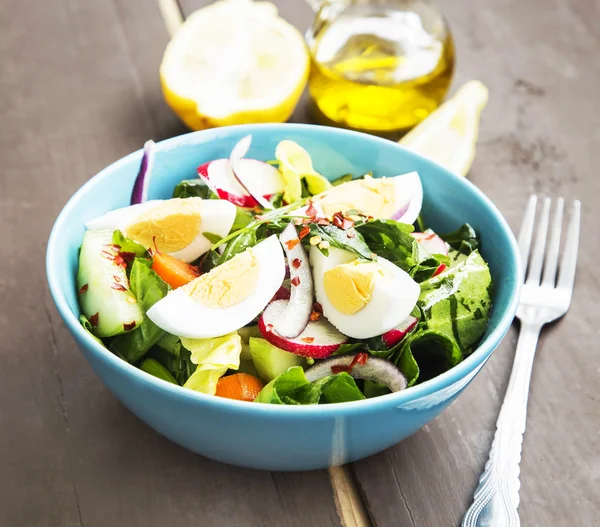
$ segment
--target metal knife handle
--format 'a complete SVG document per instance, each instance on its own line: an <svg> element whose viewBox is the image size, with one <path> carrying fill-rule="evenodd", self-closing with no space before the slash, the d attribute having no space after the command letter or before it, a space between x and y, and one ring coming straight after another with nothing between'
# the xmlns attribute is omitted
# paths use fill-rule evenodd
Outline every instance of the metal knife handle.
<svg viewBox="0 0 600 527"><path fill-rule="evenodd" d="M462 527L520 527L518 512L520 483L519 479L522 442L526 424L527 403L533 362L541 325L522 324L509 383L496 425L496 430L489 457L474 495L474 501L463 518Z"/></svg>

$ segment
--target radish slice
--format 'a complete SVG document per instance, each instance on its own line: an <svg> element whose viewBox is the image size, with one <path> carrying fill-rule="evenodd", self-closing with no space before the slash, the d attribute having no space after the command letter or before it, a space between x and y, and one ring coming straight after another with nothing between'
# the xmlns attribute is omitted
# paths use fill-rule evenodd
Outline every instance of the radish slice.
<svg viewBox="0 0 600 527"><path fill-rule="evenodd" d="M288 300L276 300L269 304L258 321L259 329L264 338L272 344L286 351L302 356L318 359L326 358L334 352L343 344L348 341L348 337L341 333L322 316L317 321L309 321L304 330L296 338L286 338L275 332L274 325L286 309L288 304Z"/></svg>
<svg viewBox="0 0 600 527"><path fill-rule="evenodd" d="M418 318L410 315L405 319L397 326L391 330L387 332L382 335L382 339L385 345L389 348L391 348L398 344L418 323Z"/></svg>
<svg viewBox="0 0 600 527"><path fill-rule="evenodd" d="M155 158L156 146L155 142L153 140L149 140L144 144L143 151L143 155L139 171L134 184L132 192L130 204L135 205L147 201L149 184Z"/></svg>
<svg viewBox="0 0 600 527"><path fill-rule="evenodd" d="M428 229L424 232L414 232L410 234L417 240L419 249L419 259L422 261L435 254L441 254L447 256L449 252L449 248L447 243L430 229Z"/></svg>
<svg viewBox="0 0 600 527"><path fill-rule="evenodd" d="M294 338L301 334L308 324L313 304L314 289L311 270L308 258L298 236L295 226L291 222L283 231L279 238L286 254L290 273L291 292L289 301L285 310L277 319L274 324L274 330L283 337Z"/></svg>
<svg viewBox="0 0 600 527"><path fill-rule="evenodd" d="M305 374L308 381L313 382L324 377L331 375L337 370L347 371L353 378L367 380L377 382L385 385L393 392L401 391L407 387L407 381L403 374L390 361L372 356L368 356L363 365L355 360L356 354L345 354L329 358L317 364L306 370Z"/></svg>
<svg viewBox="0 0 600 527"><path fill-rule="evenodd" d="M218 159L206 163L198 167L197 171L199 176L216 195L240 207L251 208L258 205L257 201L243 188L235 177L228 159Z"/></svg>
<svg viewBox="0 0 600 527"><path fill-rule="evenodd" d="M416 221L421 211L423 198L423 190L420 178L417 172L412 172L392 178L396 185L396 192L398 196L408 196L408 199L404 200L397 212L392 215L392 219L403 223L412 224Z"/></svg>
<svg viewBox="0 0 600 527"><path fill-rule="evenodd" d="M230 155L230 165L235 177L243 188L265 209L272 209L273 207L271 203L258 191L255 184L256 180L248 176L246 171L242 162L250 147L252 139L252 135L247 135L238 142L234 147Z"/></svg>

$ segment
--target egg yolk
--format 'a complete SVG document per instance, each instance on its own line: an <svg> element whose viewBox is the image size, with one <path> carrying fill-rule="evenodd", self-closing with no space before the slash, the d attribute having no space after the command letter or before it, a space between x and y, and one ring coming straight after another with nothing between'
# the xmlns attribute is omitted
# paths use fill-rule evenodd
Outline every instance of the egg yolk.
<svg viewBox="0 0 600 527"><path fill-rule="evenodd" d="M386 178L373 178L366 175L364 179L347 182L328 191L318 200L326 216L331 217L337 212L344 213L349 210L355 209L375 218L382 218L391 217L398 207L396 201L396 189L393 180Z"/></svg>
<svg viewBox="0 0 600 527"><path fill-rule="evenodd" d="M238 304L250 296L257 288L259 277L259 264L251 248L220 265L181 288L195 300L208 307L215 308L226 308Z"/></svg>
<svg viewBox="0 0 600 527"><path fill-rule="evenodd" d="M361 310L370 302L377 275L384 276L383 269L375 263L356 261L339 265L325 272L323 277L325 293L335 309L347 315L351 315Z"/></svg>
<svg viewBox="0 0 600 527"><path fill-rule="evenodd" d="M174 198L160 203L143 213L125 229L124 235L148 248L155 245L158 250L170 253L181 250L190 245L200 232L201 220L200 210L202 198L188 198L184 199Z"/></svg>

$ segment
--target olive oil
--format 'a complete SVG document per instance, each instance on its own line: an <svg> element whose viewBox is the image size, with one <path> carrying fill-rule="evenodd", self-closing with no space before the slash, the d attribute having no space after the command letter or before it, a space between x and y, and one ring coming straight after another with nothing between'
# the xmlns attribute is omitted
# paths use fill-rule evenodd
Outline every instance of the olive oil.
<svg viewBox="0 0 600 527"><path fill-rule="evenodd" d="M350 2L346 8L328 17L319 12L312 32L306 36L313 59L309 79L309 90L318 111L325 119L341 126L375 133L405 131L417 124L439 106L445 95L452 79L455 59L452 37L444 20L438 12L424 2L397 2L397 8L390 7L389 2Z"/></svg>

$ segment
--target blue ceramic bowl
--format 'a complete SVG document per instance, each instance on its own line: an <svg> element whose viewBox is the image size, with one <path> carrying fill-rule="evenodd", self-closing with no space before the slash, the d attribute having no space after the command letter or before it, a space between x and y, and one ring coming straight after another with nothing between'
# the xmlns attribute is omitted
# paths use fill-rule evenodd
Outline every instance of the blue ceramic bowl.
<svg viewBox="0 0 600 527"><path fill-rule="evenodd" d="M363 134L331 128L306 125L279 124L221 128L188 134L159 143L149 198L169 198L176 182L195 176L197 165L212 159L227 157L235 143L249 132L254 136L248 157L267 160L273 158L276 144L283 139L292 139L308 150L318 171L332 178L348 172L356 174L372 171L375 176L391 176L415 170L419 172L424 186L424 219L434 230L449 231L468 221L481 235L483 255L489 263L494 280L492 317L480 346L464 361L446 373L405 391L359 402L314 406L294 407L248 403L208 396L164 382L126 363L95 342L80 326L75 282L78 253L86 221L112 209L127 206L143 152L137 151L114 163L87 182L70 200L60 214L51 233L47 253L47 273L51 293L61 316L89 363L108 388L136 415L159 433L190 450L216 460L236 465L268 470L311 470L354 461L384 450L423 427L449 405L476 375L508 330L516 310L520 279L520 268L516 242L505 220L489 199L467 180L389 141Z"/></svg>

